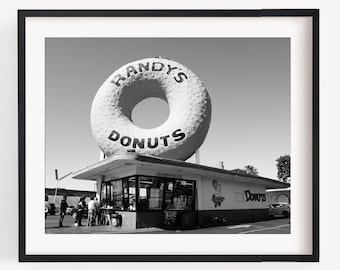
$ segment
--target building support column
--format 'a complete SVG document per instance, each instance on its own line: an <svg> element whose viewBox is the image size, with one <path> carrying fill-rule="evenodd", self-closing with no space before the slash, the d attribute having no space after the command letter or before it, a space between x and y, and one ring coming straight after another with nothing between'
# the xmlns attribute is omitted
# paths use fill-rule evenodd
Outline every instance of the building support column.
<svg viewBox="0 0 340 270"><path fill-rule="evenodd" d="M98 178L96 182L97 186L97 191L96 196L99 202L101 202L102 186L102 184L105 178L105 176L100 176L102 177Z"/></svg>

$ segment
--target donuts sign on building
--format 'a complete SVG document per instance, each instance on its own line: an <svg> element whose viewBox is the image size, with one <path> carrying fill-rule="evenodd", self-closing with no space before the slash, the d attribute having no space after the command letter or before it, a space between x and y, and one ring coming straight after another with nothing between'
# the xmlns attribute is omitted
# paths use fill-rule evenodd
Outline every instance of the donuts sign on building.
<svg viewBox="0 0 340 270"><path fill-rule="evenodd" d="M171 60L159 58L146 58L124 65L109 76L99 89L93 101L91 112L91 125L93 134L100 149L108 156L125 153L131 148L140 154L157 156L172 159L185 160L191 156L202 144L208 132L211 116L211 103L209 95L203 84L195 74L180 63ZM169 117L164 123L154 129L144 129L135 125L132 120L132 111L139 102L150 97L156 97L165 100L169 107Z"/></svg>

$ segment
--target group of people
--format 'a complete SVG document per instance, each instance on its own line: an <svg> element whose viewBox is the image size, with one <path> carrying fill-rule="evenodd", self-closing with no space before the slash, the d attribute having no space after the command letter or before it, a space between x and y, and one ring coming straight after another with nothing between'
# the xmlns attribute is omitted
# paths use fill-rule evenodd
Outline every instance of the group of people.
<svg viewBox="0 0 340 270"><path fill-rule="evenodd" d="M100 210L100 205L97 198L92 196L88 204L88 212L87 225L90 226L94 226L99 224Z"/></svg>
<svg viewBox="0 0 340 270"><path fill-rule="evenodd" d="M86 206L85 196L82 196L79 201L75 208L73 215L73 216L75 220L74 226L82 226L82 220L84 216L85 211L87 211L87 225L89 226L93 226L99 224L100 208L99 203L97 198L93 197L91 197L91 198L87 205ZM60 206L60 212L59 227L63 227L63 221L66 214L67 208L68 206L67 201L67 197L63 196Z"/></svg>

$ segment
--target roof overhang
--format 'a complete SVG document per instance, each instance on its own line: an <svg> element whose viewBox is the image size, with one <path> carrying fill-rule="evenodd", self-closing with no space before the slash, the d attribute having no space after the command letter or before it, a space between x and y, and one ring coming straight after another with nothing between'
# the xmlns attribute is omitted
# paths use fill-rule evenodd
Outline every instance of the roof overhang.
<svg viewBox="0 0 340 270"><path fill-rule="evenodd" d="M97 180L104 176L109 174L114 171L130 167L139 166L149 167L154 170L160 168L169 170L169 172L177 172L173 174L178 174L178 172L188 173L220 177L231 176L236 181L244 182L263 185L268 189L285 188L290 187L290 184L268 178L246 174L238 173L222 169L187 162L150 156L140 155L136 153L125 153L127 154L113 155L99 162L89 166L76 172L72 176L74 179Z"/></svg>
<svg viewBox="0 0 340 270"><path fill-rule="evenodd" d="M273 189L267 189L266 192L290 192L291 190L291 188L289 187L285 188L281 188Z"/></svg>

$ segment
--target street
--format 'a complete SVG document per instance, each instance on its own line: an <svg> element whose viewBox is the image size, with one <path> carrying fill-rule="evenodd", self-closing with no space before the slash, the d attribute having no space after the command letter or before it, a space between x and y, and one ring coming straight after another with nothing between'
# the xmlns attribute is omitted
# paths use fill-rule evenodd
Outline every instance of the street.
<svg viewBox="0 0 340 270"><path fill-rule="evenodd" d="M179 233L186 234L290 234L290 218L277 218L269 220L235 225L227 225L212 227L187 230L166 230L158 228L142 228L134 230L125 230L121 227L103 226L105 225L95 226L86 226L88 221L84 218L82 221L83 226L79 227L75 227L73 218L69 215L65 216L63 227L59 228L58 224L59 222L59 216L47 216L45 223L45 232L53 234L99 234L122 233L142 233L165 234Z"/></svg>

